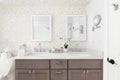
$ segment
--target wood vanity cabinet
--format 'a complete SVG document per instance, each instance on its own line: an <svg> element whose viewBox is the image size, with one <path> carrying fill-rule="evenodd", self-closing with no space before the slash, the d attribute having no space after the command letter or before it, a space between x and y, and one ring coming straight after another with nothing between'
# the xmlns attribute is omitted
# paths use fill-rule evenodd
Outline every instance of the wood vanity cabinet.
<svg viewBox="0 0 120 80"><path fill-rule="evenodd" d="M16 79L14 80L103 80L102 76L103 72L102 73L103 69L103 60L101 59L78 59L80 60L76 59L72 60L71 59L67 60L60 59L54 60L40 60L42 59L36 60L30 60L26 59L26 60L21 59L17 59L16 61L15 59L15 70L16 68L15 73L16 73L15 76Z"/></svg>

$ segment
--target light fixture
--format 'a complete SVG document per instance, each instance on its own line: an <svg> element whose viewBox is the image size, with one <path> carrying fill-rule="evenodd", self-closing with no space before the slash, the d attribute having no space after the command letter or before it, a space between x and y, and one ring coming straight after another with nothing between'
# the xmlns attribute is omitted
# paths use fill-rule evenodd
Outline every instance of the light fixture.
<svg viewBox="0 0 120 80"><path fill-rule="evenodd" d="M115 11L119 9L119 4L112 3L114 4L112 4L114 7L114 11Z"/></svg>
<svg viewBox="0 0 120 80"><path fill-rule="evenodd" d="M96 15L93 20L93 24L94 26L93 25L92 30L93 32L96 28L97 29L102 27L98 25L100 24L102 19L101 15Z"/></svg>

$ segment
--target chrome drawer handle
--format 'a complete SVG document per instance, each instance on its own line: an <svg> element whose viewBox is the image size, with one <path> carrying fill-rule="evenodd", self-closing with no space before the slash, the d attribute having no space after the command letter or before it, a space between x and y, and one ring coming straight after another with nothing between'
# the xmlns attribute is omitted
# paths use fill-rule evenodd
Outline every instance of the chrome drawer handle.
<svg viewBox="0 0 120 80"><path fill-rule="evenodd" d="M62 71L56 71L56 74L62 74Z"/></svg>
<svg viewBox="0 0 120 80"><path fill-rule="evenodd" d="M35 73L35 71L34 69L32 73Z"/></svg>
<svg viewBox="0 0 120 80"><path fill-rule="evenodd" d="M85 70L83 72L85 75Z"/></svg>
<svg viewBox="0 0 120 80"><path fill-rule="evenodd" d="M89 73L88 69L86 73Z"/></svg>
<svg viewBox="0 0 120 80"><path fill-rule="evenodd" d="M30 75L32 73L30 69L28 72Z"/></svg>
<svg viewBox="0 0 120 80"><path fill-rule="evenodd" d="M56 64L61 64L63 62L59 60L58 61L57 59Z"/></svg>
<svg viewBox="0 0 120 80"><path fill-rule="evenodd" d="M33 75L33 80L35 80L35 70L32 71Z"/></svg>

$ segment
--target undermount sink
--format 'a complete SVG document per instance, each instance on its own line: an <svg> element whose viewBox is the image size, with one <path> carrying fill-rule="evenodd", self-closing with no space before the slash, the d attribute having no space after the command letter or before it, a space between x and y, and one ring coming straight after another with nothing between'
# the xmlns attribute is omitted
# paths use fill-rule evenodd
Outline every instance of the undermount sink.
<svg viewBox="0 0 120 80"><path fill-rule="evenodd" d="M75 56L82 57L87 57L92 56L86 52L74 52L60 53L56 53L42 52L34 52L28 55L29 56L37 56L35 57L43 56L50 57L51 56L55 56L55 55L59 57L63 57L66 56L71 57L77 55Z"/></svg>
<svg viewBox="0 0 120 80"><path fill-rule="evenodd" d="M30 59L101 59L102 57L91 53L89 52L72 52L60 53L56 53L42 52L30 52L28 55L24 56L18 56L19 58Z"/></svg>

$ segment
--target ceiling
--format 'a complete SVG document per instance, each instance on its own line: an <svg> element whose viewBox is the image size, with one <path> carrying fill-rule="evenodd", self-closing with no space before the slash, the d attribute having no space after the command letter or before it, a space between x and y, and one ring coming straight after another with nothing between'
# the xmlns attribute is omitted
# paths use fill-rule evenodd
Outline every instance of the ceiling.
<svg viewBox="0 0 120 80"><path fill-rule="evenodd" d="M84 6L88 4L91 0L0 0L0 5L23 5L21 6L26 5L34 6L45 5L60 5L61 6L67 5L71 6L69 5L80 6Z"/></svg>

